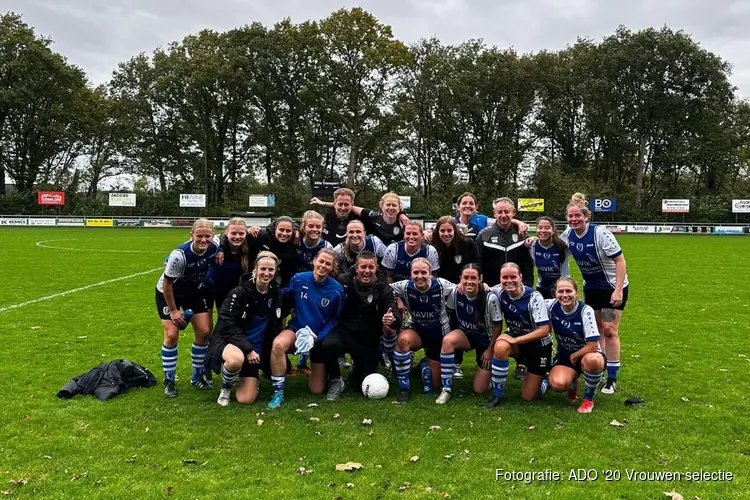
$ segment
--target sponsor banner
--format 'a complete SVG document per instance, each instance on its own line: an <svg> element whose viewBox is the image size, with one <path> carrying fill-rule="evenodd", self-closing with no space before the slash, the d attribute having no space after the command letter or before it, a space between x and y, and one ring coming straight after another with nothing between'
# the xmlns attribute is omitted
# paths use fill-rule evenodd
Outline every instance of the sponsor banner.
<svg viewBox="0 0 750 500"><path fill-rule="evenodd" d="M28 218L28 226L56 226L56 218Z"/></svg>
<svg viewBox="0 0 750 500"><path fill-rule="evenodd" d="M114 226L117 227L140 227L141 224L140 219L115 219L114 222Z"/></svg>
<svg viewBox="0 0 750 500"><path fill-rule="evenodd" d="M616 199L593 199L593 212L616 212Z"/></svg>
<svg viewBox="0 0 750 500"><path fill-rule="evenodd" d="M57 226L79 227L83 227L85 224L84 219L82 218L66 217L68 218L57 218Z"/></svg>
<svg viewBox="0 0 750 500"><path fill-rule="evenodd" d="M325 181L313 181L312 193L313 197L322 197L327 196L332 197L335 191L342 187L341 183L337 181L333 180L329 180Z"/></svg>
<svg viewBox="0 0 750 500"><path fill-rule="evenodd" d="M275 207L275 195L249 195L249 207L271 208Z"/></svg>
<svg viewBox="0 0 750 500"><path fill-rule="evenodd" d="M605 225L604 227L613 233L622 233L627 231L627 226L623 225Z"/></svg>
<svg viewBox="0 0 750 500"><path fill-rule="evenodd" d="M213 225L215 230L216 229L222 229L226 228L229 221L228 219L210 219L210 221Z"/></svg>
<svg viewBox="0 0 750 500"><path fill-rule="evenodd" d="M750 199L732 199L732 213L750 213Z"/></svg>
<svg viewBox="0 0 750 500"><path fill-rule="evenodd" d="M157 219L155 220L143 220L142 227L159 228L172 227L172 222L168 219Z"/></svg>
<svg viewBox="0 0 750 500"><path fill-rule="evenodd" d="M60 191L39 191L38 194L38 205L64 205L65 199L65 193Z"/></svg>
<svg viewBox="0 0 750 500"><path fill-rule="evenodd" d="M629 233L656 233L656 226L640 225L628 225L625 230Z"/></svg>
<svg viewBox="0 0 750 500"><path fill-rule="evenodd" d="M85 221L85 227L113 227L113 219L103 219L87 218Z"/></svg>
<svg viewBox="0 0 750 500"><path fill-rule="evenodd" d="M175 227L191 227L193 223L193 221L192 220L182 219L175 219L173 220L172 221L172 226Z"/></svg>
<svg viewBox="0 0 750 500"><path fill-rule="evenodd" d="M7 226L27 226L27 218L0 218L0 225Z"/></svg>
<svg viewBox="0 0 750 500"><path fill-rule="evenodd" d="M410 210L411 208L411 196L399 196L399 200L400 199L403 206L403 210Z"/></svg>
<svg viewBox="0 0 750 500"><path fill-rule="evenodd" d="M688 226L686 228L689 233L707 234L711 234L712 232L712 227L708 226Z"/></svg>
<svg viewBox="0 0 750 500"><path fill-rule="evenodd" d="M204 208L206 205L206 194L187 194L183 193L180 194L179 207L193 207Z"/></svg>
<svg viewBox="0 0 750 500"><path fill-rule="evenodd" d="M659 233L667 233L676 232L672 230L677 226L669 226L666 225L662 226L656 226L656 232Z"/></svg>
<svg viewBox="0 0 750 500"><path fill-rule="evenodd" d="M737 226L719 226L713 228L713 234L744 234L744 228Z"/></svg>
<svg viewBox="0 0 750 500"><path fill-rule="evenodd" d="M109 206L130 207L136 207L136 194L132 193L109 193Z"/></svg>
<svg viewBox="0 0 750 500"><path fill-rule="evenodd" d="M532 198L518 198L518 211L529 212L544 212L544 199Z"/></svg>
<svg viewBox="0 0 750 500"><path fill-rule="evenodd" d="M662 199L662 213L688 213L690 208L690 199Z"/></svg>

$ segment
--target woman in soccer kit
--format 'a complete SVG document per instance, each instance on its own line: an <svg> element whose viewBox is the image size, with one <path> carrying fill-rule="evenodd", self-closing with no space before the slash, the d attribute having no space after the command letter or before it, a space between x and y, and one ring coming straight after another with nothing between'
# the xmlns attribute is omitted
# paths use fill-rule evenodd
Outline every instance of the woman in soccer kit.
<svg viewBox="0 0 750 500"><path fill-rule="evenodd" d="M238 379L237 401L250 403L257 397L259 369L269 374L274 388L269 409L283 404L288 353L296 351L312 360L309 387L312 394L323 394L330 379L329 399L336 400L345 384L333 367L331 353L352 353L357 334L349 327L342 341L323 343L342 317L351 317L351 324L363 325L354 308L366 311L376 337L385 342L399 382L398 403L408 402L410 391L411 352L424 349L432 375L431 386L443 389L435 402L443 405L451 399L457 352L475 350L477 367L473 388L478 395L491 388L493 396L483 405L489 409L503 402L510 358L527 367L520 394L523 400L538 399L548 387L557 392L567 392L569 401L577 401L579 376L584 375L584 395L578 411L586 414L593 409L594 394L606 366L607 380L601 393L614 394L619 360L618 324L628 297L628 282L622 249L608 229L589 222L590 214L584 197L576 192L567 208L568 228L558 238L553 219L542 216L537 222L536 238L528 239L526 254L537 271L536 289L528 286L528 262L510 251L523 241L512 201L504 197L495 201L496 225L489 224L476 213L476 198L467 192L458 199L459 216L439 218L428 244L420 223L404 220L399 198L392 192L382 196L379 213L353 206L353 196L343 193L351 199L350 214L370 220L371 228L355 218L346 223L346 237L334 250L325 239L325 217L312 210L304 214L296 242L293 219L282 216L266 229L248 233L243 218L232 218L222 238L215 238L210 220L198 219L193 226L190 240L171 252L156 289L156 301L164 332L162 351L165 396L176 397L177 340L188 319L195 332L191 384L200 389L212 388L210 372L204 368L211 323L211 302L221 306L209 353L210 366L223 377L218 404L228 405L231 389ZM574 258L584 278L584 302L578 300L578 285L569 277L568 254ZM383 313L384 304L394 299L370 287L390 282L396 306ZM376 235L375 225L392 233L388 246ZM349 271L343 287L336 279L340 264ZM373 371L372 360L364 357L365 373ZM240 280L250 258L256 265ZM289 311L294 311L287 325L281 327ZM492 252L505 252L501 263ZM464 231L476 230L473 242ZM378 295L377 307L367 299ZM482 274L499 270L497 277ZM379 270L380 260L388 278ZM342 312L347 303L353 311ZM556 347L553 359L553 333Z"/></svg>
<svg viewBox="0 0 750 500"><path fill-rule="evenodd" d="M621 248L613 234L606 228L589 222L591 215L584 196L576 192L567 208L567 221L570 227L564 231L560 238L564 241L581 272L584 282L584 302L595 310L598 327L602 337L601 341L607 358L607 380L602 390L602 394L614 394L617 388L617 376L620 366L619 322L628 299L628 282L625 259Z"/></svg>

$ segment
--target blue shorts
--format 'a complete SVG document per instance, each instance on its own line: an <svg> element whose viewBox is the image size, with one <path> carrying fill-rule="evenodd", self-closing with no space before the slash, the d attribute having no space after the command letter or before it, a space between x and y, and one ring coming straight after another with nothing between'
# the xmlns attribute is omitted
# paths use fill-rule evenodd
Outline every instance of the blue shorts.
<svg viewBox="0 0 750 500"><path fill-rule="evenodd" d="M433 327L425 327L421 325L413 323L409 328L413 329L419 335L426 358L438 362L440 361L440 354L442 347L443 334L442 331Z"/></svg>

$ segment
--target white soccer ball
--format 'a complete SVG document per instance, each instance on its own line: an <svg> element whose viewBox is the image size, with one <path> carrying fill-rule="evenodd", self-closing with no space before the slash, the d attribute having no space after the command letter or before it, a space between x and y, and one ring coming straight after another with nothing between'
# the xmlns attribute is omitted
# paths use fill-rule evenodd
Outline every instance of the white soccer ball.
<svg viewBox="0 0 750 500"><path fill-rule="evenodd" d="M370 399L382 399L387 396L389 389L389 383L385 376L378 373L374 373L366 376L362 383L362 391L365 396Z"/></svg>

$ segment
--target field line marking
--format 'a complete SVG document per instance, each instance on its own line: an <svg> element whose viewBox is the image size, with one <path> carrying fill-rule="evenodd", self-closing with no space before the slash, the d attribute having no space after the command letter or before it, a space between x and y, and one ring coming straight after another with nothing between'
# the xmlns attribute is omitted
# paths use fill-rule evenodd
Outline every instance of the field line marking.
<svg viewBox="0 0 750 500"><path fill-rule="evenodd" d="M138 250L116 249L77 248L46 245L46 243L69 241L78 241L81 239L75 238L70 238L68 239L57 239L41 240L35 243L36 246L40 248L60 250L91 252L122 253L144 253L148 254L161 253L165 253L158 250ZM88 240L93 240L93 238L89 238Z"/></svg>
<svg viewBox="0 0 750 500"><path fill-rule="evenodd" d="M125 280L136 277L153 273L157 271L162 271L164 267L160 267L154 269L104 281L95 283L58 293L28 301L0 308L0 313L32 304L71 294L93 288Z"/></svg>

